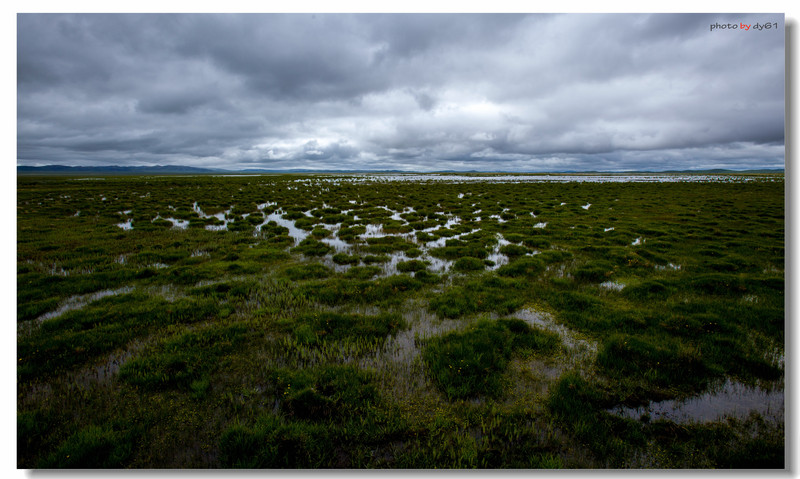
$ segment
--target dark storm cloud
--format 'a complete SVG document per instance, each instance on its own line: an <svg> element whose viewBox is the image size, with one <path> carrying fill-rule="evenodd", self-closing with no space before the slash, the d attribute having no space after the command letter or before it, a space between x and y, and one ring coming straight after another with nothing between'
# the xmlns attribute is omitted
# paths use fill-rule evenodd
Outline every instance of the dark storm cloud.
<svg viewBox="0 0 800 479"><path fill-rule="evenodd" d="M232 168L284 168L373 169L600 170L783 167L784 54L782 16L749 14L609 15L452 15L448 14L358 15L295 14L235 15L80 15L22 14L18 16L18 164L180 164ZM759 31L710 30L710 24L765 24L777 21L779 28Z"/></svg>

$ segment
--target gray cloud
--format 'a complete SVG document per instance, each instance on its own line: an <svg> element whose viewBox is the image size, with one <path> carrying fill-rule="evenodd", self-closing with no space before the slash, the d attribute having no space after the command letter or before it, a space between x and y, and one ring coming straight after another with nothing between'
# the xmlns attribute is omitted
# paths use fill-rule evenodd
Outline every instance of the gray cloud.
<svg viewBox="0 0 800 479"><path fill-rule="evenodd" d="M725 14L463 15L439 14L412 15L274 14L245 15L19 14L18 19L18 164L176 164L239 168L407 169L411 170L462 169L524 171L782 167L784 163L784 44L782 15ZM762 24L777 22L778 30L709 30L712 23Z"/></svg>

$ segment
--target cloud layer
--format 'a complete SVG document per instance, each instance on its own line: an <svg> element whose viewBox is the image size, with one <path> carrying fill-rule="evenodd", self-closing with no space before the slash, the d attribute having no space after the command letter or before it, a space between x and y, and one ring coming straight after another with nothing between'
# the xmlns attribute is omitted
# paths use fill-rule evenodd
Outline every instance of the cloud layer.
<svg viewBox="0 0 800 479"><path fill-rule="evenodd" d="M233 169L264 168L538 171L784 167L784 27L782 15L664 14L585 15L427 14L351 15L339 14L177 15L19 14L18 19L18 165L122 165L175 164ZM711 24L772 24L771 29L710 29Z"/></svg>

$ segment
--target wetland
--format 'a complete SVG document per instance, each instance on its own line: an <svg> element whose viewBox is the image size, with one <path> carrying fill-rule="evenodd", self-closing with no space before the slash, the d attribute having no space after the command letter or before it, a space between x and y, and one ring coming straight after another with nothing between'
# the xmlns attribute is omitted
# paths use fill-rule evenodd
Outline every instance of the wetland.
<svg viewBox="0 0 800 479"><path fill-rule="evenodd" d="M343 175L104 176L95 178L18 176L17 185L17 459L19 468L784 468L785 222L783 175Z"/></svg>

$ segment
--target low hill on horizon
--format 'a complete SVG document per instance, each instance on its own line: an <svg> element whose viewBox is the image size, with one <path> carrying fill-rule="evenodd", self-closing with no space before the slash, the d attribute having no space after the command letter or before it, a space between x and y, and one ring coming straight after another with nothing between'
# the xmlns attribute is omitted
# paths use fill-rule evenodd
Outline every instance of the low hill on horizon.
<svg viewBox="0 0 800 479"><path fill-rule="evenodd" d="M343 174L366 173L378 174L385 173L396 174L400 173L413 174L427 174L414 171L390 170L326 170L304 169L253 169L235 170L204 168L176 165L134 166L118 166L114 165L100 166L81 166L47 165L45 166L17 166L17 175L71 175L75 174L86 175L159 175L182 174L272 174L313 173ZM573 170L559 171L520 172L516 171L485 171L471 170L467 171L449 170L436 171L428 173L469 174L582 174L626 175L633 174L754 174L785 173L785 168L755 169L741 170L719 169L693 170L672 170L650 171L638 170L618 172L608 171L577 171Z"/></svg>

